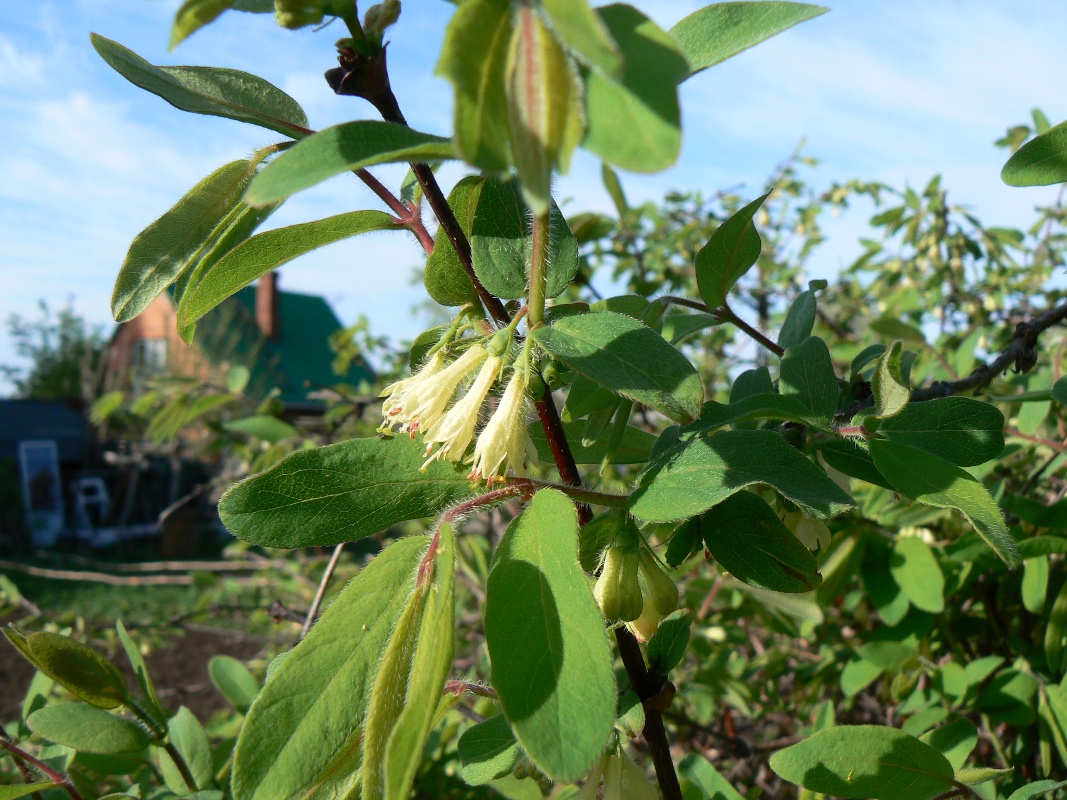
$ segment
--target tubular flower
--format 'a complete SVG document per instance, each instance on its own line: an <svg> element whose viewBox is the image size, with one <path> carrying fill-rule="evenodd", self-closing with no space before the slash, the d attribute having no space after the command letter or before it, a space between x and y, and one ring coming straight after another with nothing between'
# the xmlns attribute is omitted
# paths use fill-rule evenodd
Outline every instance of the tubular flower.
<svg viewBox="0 0 1067 800"><path fill-rule="evenodd" d="M438 353L414 376L387 387L382 394L389 394L382 409L385 420L382 427L389 430L395 425L401 425L413 438L417 430L427 431L441 420L459 385L488 358L488 351L481 345L471 346L460 358L447 366L443 366L443 360Z"/></svg>
<svg viewBox="0 0 1067 800"><path fill-rule="evenodd" d="M604 800L658 800L660 794L640 769L628 756L620 752L614 752L603 756L595 763L586 780L585 784L575 800L594 800L597 795L597 789L602 779L604 786Z"/></svg>
<svg viewBox="0 0 1067 800"><path fill-rule="evenodd" d="M527 456L536 464L536 451L529 437L526 423L529 412L529 403L526 397L528 374L525 369L517 368L507 386L498 406L476 442L472 468L468 478L475 483L484 477L490 486L496 480L504 478L509 468L518 476L523 475Z"/></svg>
<svg viewBox="0 0 1067 800"><path fill-rule="evenodd" d="M439 410L431 421L429 412L419 419L418 423L425 433L427 461L423 465L424 470L433 460L444 459L460 461L473 437L480 409L489 391L500 373L503 361L497 356L487 355L475 380L465 395L442 417ZM430 456L434 444L441 446Z"/></svg>

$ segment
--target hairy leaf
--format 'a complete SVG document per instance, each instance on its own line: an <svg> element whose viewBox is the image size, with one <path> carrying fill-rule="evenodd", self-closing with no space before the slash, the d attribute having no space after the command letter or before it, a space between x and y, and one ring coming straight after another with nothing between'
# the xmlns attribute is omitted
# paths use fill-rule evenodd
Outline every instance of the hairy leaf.
<svg viewBox="0 0 1067 800"><path fill-rule="evenodd" d="M758 260L762 246L762 241L752 221L756 213L770 195L765 194L742 208L717 228L707 243L696 255L695 265L698 288L701 296L709 309L717 309L725 304L729 292L736 283Z"/></svg>
<svg viewBox="0 0 1067 800"><path fill-rule="evenodd" d="M972 398L953 396L908 405L895 416L879 423L878 432L894 442L921 449L945 459L958 466L971 466L981 464L999 456L1004 448L1004 416L995 406Z"/></svg>
<svg viewBox="0 0 1067 800"><path fill-rule="evenodd" d="M436 233L434 250L428 257L424 274L424 283L428 293L433 300L445 306L461 306L470 302L477 302L477 293L450 240L444 226L439 226ZM458 182L449 194L448 201L464 234L470 239L479 198L485 182L479 176L467 176Z"/></svg>
<svg viewBox="0 0 1067 800"><path fill-rule="evenodd" d="M783 397L795 397L812 415L822 419L824 427L837 410L839 387L828 347L820 337L812 336L785 351L780 370L780 391Z"/></svg>
<svg viewBox="0 0 1067 800"><path fill-rule="evenodd" d="M30 730L48 740L86 753L111 754L140 752L150 744L150 738L142 727L132 722L85 703L74 702L49 705L31 714L26 721Z"/></svg>
<svg viewBox="0 0 1067 800"><path fill-rule="evenodd" d="M124 703L128 694L125 678L115 665L92 648L69 637L48 631L38 631L25 636L12 626L2 631L11 643L32 665L68 690L76 697L96 707L106 709L116 708Z"/></svg>
<svg viewBox="0 0 1067 800"><path fill-rule="evenodd" d="M232 656L218 655L211 658L208 664L209 675L212 682L222 695L241 713L247 713L256 696L262 688L259 682L243 663Z"/></svg>
<svg viewBox="0 0 1067 800"><path fill-rule="evenodd" d="M1012 186L1040 186L1061 183L1067 181L1067 122L1063 122L1040 134L1025 144L1014 153L1004 166L1001 176L1005 183Z"/></svg>
<svg viewBox="0 0 1067 800"><path fill-rule="evenodd" d="M503 714L499 714L467 729L459 739L458 750L463 765L462 772L464 780L471 785L481 785L505 776L511 772L521 753L510 726Z"/></svg>

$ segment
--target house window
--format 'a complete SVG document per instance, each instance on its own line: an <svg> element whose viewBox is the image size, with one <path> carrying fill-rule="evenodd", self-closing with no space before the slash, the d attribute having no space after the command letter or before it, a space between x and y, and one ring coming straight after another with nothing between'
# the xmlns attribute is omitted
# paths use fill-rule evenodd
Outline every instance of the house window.
<svg viewBox="0 0 1067 800"><path fill-rule="evenodd" d="M138 377L148 377L156 375L165 371L167 367L167 340L163 338L147 338L134 341L132 351L132 367Z"/></svg>

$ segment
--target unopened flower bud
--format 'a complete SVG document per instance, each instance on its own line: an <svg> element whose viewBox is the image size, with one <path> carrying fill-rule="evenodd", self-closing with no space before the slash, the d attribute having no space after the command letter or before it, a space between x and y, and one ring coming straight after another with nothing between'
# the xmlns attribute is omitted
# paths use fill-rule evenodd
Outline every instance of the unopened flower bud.
<svg viewBox="0 0 1067 800"><path fill-rule="evenodd" d="M594 595L606 619L619 619L625 621L636 620L642 613L643 601L638 576L639 556L636 550L620 546L612 546L607 549L603 568L594 588Z"/></svg>
<svg viewBox="0 0 1067 800"><path fill-rule="evenodd" d="M640 563L641 573L644 578L649 598L656 611L662 616L669 614L677 608L679 596L677 585L673 579L668 575L654 555L646 550L642 550L640 557Z"/></svg>
<svg viewBox="0 0 1067 800"><path fill-rule="evenodd" d="M642 595L643 603L642 612L638 618L627 623L627 626L639 641L645 642L657 632L663 615L656 608L650 596Z"/></svg>
<svg viewBox="0 0 1067 800"><path fill-rule="evenodd" d="M398 20L401 10L400 0L385 0L385 2L370 7L365 14L363 26L365 33L381 35L384 31Z"/></svg>
<svg viewBox="0 0 1067 800"><path fill-rule="evenodd" d="M832 537L830 530L822 520L813 519L805 516L801 518L794 529L794 533L799 541L810 550L820 549L824 550L829 547Z"/></svg>
<svg viewBox="0 0 1067 800"><path fill-rule="evenodd" d="M324 17L324 0L275 0L275 18L279 25L288 29L297 29L308 26L320 24Z"/></svg>

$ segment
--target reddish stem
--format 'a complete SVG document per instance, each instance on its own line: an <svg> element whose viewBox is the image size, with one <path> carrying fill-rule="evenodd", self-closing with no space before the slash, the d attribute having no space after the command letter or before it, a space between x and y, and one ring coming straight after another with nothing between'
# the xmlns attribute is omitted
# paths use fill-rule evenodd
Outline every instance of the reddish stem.
<svg viewBox="0 0 1067 800"><path fill-rule="evenodd" d="M83 800L68 776L54 770L43 762L37 759L14 744L0 738L0 746L19 758L32 765L50 779L54 785L62 787L70 796L74 800Z"/></svg>

